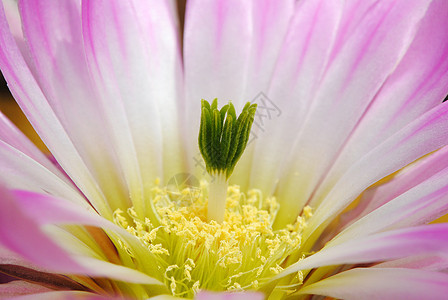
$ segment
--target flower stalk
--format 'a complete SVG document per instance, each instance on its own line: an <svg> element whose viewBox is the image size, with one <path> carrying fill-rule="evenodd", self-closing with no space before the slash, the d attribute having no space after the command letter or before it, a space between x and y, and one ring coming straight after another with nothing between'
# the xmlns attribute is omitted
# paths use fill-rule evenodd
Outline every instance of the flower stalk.
<svg viewBox="0 0 448 300"><path fill-rule="evenodd" d="M217 100L215 98L211 104L203 99L201 103L201 120L198 141L200 151L206 165L207 172L214 178L210 186L208 205L208 220L214 220L221 223L224 219L225 204L228 180L247 145L257 106L257 104L246 103L240 115L237 117L235 109L232 103L230 102L219 110Z"/></svg>

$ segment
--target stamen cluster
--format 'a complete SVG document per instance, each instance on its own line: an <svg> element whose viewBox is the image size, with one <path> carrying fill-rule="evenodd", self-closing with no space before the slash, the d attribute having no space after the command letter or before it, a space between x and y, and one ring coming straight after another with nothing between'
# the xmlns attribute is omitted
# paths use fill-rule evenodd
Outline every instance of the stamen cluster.
<svg viewBox="0 0 448 300"><path fill-rule="evenodd" d="M208 182L202 182L199 188L186 188L175 192L157 187L153 188L152 202L158 219L153 221L148 218L139 218L131 207L126 213L120 210L115 211L114 218L116 223L138 238L147 248L151 257L156 257L155 262L162 278L173 295L184 297L193 297L199 289L216 290L237 290L256 289L286 267L286 260L291 254L300 255L301 233L306 225L306 217L299 216L295 223L282 230L276 230L272 227L279 205L274 197L263 198L260 190L251 190L246 194L241 192L239 186L232 186L228 188L224 222L207 221Z"/></svg>

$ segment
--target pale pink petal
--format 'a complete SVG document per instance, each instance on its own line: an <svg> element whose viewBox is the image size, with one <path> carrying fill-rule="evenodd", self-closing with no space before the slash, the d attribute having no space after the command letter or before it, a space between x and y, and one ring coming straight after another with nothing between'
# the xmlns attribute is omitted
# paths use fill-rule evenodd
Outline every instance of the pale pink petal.
<svg viewBox="0 0 448 300"><path fill-rule="evenodd" d="M427 180L444 169L448 167L448 145L439 150L401 170L389 181L384 184L372 188L364 192L360 201L356 208L343 215L341 221L341 227L345 225L350 224L381 206L396 198L412 188L413 188ZM433 218L437 218L444 212L440 210L440 214L428 215L428 219Z"/></svg>
<svg viewBox="0 0 448 300"><path fill-rule="evenodd" d="M19 129L9 120L7 118L4 114L0 112L0 140L6 143L27 155L47 168L53 171L57 170L52 163L48 159Z"/></svg>
<svg viewBox="0 0 448 300"><path fill-rule="evenodd" d="M184 36L184 53L185 75L188 110L190 114L188 121L198 125L201 99L212 100L216 98L222 102L233 101L239 109L241 104L251 99L242 99L244 95L246 79L252 49L253 33L252 15L254 3L250 1L225 0L211 1L194 0L187 3ZM196 128L199 126L191 126Z"/></svg>
<svg viewBox="0 0 448 300"><path fill-rule="evenodd" d="M262 300L266 297L261 293L251 292L234 292L236 293L222 292L223 293L215 292L201 291L196 297L195 299L198 300L253 300Z"/></svg>
<svg viewBox="0 0 448 300"><path fill-rule="evenodd" d="M446 238L448 235L448 224L435 224L385 232L355 239L334 245L330 242L321 250L314 254L292 265L283 271L278 277L284 276L302 270L306 270L324 266L378 262L393 259L424 254L440 254L448 258L448 241Z"/></svg>
<svg viewBox="0 0 448 300"><path fill-rule="evenodd" d="M49 104L39 85L21 53L11 33L3 11L3 4L0 7L0 67L5 78L8 83L12 93L26 115L34 127L58 161L65 170L70 170L69 175L97 209L106 215L111 213L105 205L106 201L103 197L90 173L72 142L65 129Z"/></svg>
<svg viewBox="0 0 448 300"><path fill-rule="evenodd" d="M374 183L424 155L440 148L446 144L448 128L448 105L443 104L436 107L404 128L368 153L348 170L340 179L336 185L328 193L321 205L319 205L309 223L305 233L305 238L309 237L316 230L322 231L325 224L327 224L364 190Z"/></svg>
<svg viewBox="0 0 448 300"><path fill-rule="evenodd" d="M443 1L433 1L428 11L419 26L416 36L399 65L386 81L363 116L354 132L346 143L337 160L321 185L322 190L316 192L315 198L309 203L317 206L322 198L318 195L336 182L338 177L352 164L364 154L424 113L440 103L448 92L448 46L448 32L445 25L448 18L448 2Z"/></svg>
<svg viewBox="0 0 448 300"><path fill-rule="evenodd" d="M20 50L28 64L31 69L33 67L30 64L30 60L31 58L29 54L29 50L27 47L23 32L20 14L18 6L18 0L3 0L2 2L4 7L5 15L10 28L11 33L15 40Z"/></svg>
<svg viewBox="0 0 448 300"><path fill-rule="evenodd" d="M285 159L291 150L292 139L297 136L298 130L303 124L306 113L312 102L311 100L328 62L339 24L343 9L343 5L335 1L318 0L320 1L300 1L296 7L280 52L270 84L264 86L260 84L260 91L266 94L265 98L257 99L259 103L253 129L253 138L255 146L250 177L250 186L260 189L265 193L271 194L276 186L283 164L288 163ZM256 76L257 72L248 76Z"/></svg>
<svg viewBox="0 0 448 300"><path fill-rule="evenodd" d="M53 165L45 158L41 158L43 165L12 146L0 140L0 156L2 159L0 163L0 180L2 184L12 189L25 189L45 193L50 193L56 196L64 197L83 206L89 206L88 202L84 198L73 184Z"/></svg>
<svg viewBox="0 0 448 300"><path fill-rule="evenodd" d="M15 202L20 208L22 212L33 218L33 221L39 224L79 224L96 226L101 227L105 226L110 227L111 222L101 217L92 209L88 207L83 207L61 198L57 198L51 195L22 190L11 191L15 198Z"/></svg>
<svg viewBox="0 0 448 300"><path fill-rule="evenodd" d="M20 12L19 14L18 4L16 0L2 0L5 12L5 14L12 32L14 36L18 38L23 39L23 35L21 23Z"/></svg>
<svg viewBox="0 0 448 300"><path fill-rule="evenodd" d="M46 292L50 291L52 290L43 286L31 283L24 281L16 280L11 282L3 284L0 284L0 299L4 299L8 297L12 297L21 295L34 294Z"/></svg>
<svg viewBox="0 0 448 300"><path fill-rule="evenodd" d="M289 199L279 212L277 219L277 227L294 221L301 208L311 197L316 186L332 165L337 155L375 96L403 56L411 43L420 20L424 15L429 4L429 0L371 1L358 0L346 2L335 45L321 81L312 90L317 92L302 101L312 101L303 120L303 125L296 129L298 133L292 142L291 155L286 157L287 161L292 162L285 165L286 169L282 173L276 193L280 199ZM291 122L291 127L296 123Z"/></svg>
<svg viewBox="0 0 448 300"><path fill-rule="evenodd" d="M252 1L251 16L251 31L250 41L241 40L241 43L251 43L251 46L247 68L241 71L245 73L245 84L242 97L229 99L221 98L220 95L216 95L223 105L230 99L236 104L242 102L250 101L258 105L255 123L252 128L252 136L245 152L234 171L230 180L234 182L244 189L249 187L252 176L247 176L251 171L253 164L253 151L257 144L257 139L260 134L267 134L264 132L265 122L269 122L268 119L279 117L280 112L264 98L264 94L268 92L268 88L272 83L272 81L280 77L273 72L277 63L283 47L285 43L285 39L292 40L291 36L291 32L288 32L291 22L298 21L296 16L293 21L296 4L294 1L288 0L279 1L275 0L257 0ZM187 98L189 102L196 103L193 107L198 108L197 103L197 99ZM269 145L269 142L263 139L262 146ZM220 82L227 85L228 80ZM267 188L267 186L260 184L260 187ZM212 60L214 54L209 56ZM254 176L260 173L254 172ZM241 44L238 40L236 45ZM205 87L199 85L200 89ZM184 41L188 44L188 39ZM251 145L253 141L254 146Z"/></svg>
<svg viewBox="0 0 448 300"><path fill-rule="evenodd" d="M442 272L448 273L448 257L443 253L437 254L427 254L419 255L403 258L398 259L381 263L374 266L376 268L407 268L424 270Z"/></svg>
<svg viewBox="0 0 448 300"><path fill-rule="evenodd" d="M448 203L446 200L448 192L448 188L447 184L448 178L448 167L403 194L356 221L349 226L333 239L330 243L338 243L362 236L391 229L408 227L428 223L447 213L448 213Z"/></svg>
<svg viewBox="0 0 448 300"><path fill-rule="evenodd" d="M358 268L338 274L305 287L300 290L299 294L315 294L344 299L382 299L386 300L405 299L413 300L428 299L445 299L448 294L448 274L427 271L408 269L402 269Z"/></svg>
<svg viewBox="0 0 448 300"><path fill-rule="evenodd" d="M53 1L46 0L40 1L28 0L19 2L24 33L34 69L33 73L39 86L59 121L72 141L90 172L113 208L129 204L127 197L128 193L120 176L121 171L114 156L114 148L110 140L110 132L104 120L102 105L95 93L90 76L84 51L81 18L81 4L80 0L72 1L64 1L55 6ZM71 176L72 170L66 168L66 172ZM55 153L56 159L60 161L60 157ZM64 160L61 164L64 168Z"/></svg>
<svg viewBox="0 0 448 300"><path fill-rule="evenodd" d="M137 210L143 209L144 205L142 192L158 177L164 181L181 171L179 107L182 102L182 89L180 52L177 15L170 1L107 1L83 1L83 32L87 57L94 82L97 88L99 100L104 104L105 120L110 128L115 147L132 199Z"/></svg>
<svg viewBox="0 0 448 300"><path fill-rule="evenodd" d="M212 100L217 97L220 105L226 104L230 99L239 111L247 101L252 101L261 92L265 92L272 77L275 64L288 28L289 23L294 11L295 1L288 0L282 1L268 0L244 1L226 0L212 1L195 0L187 2L184 36L184 53L186 96L186 136L191 139L197 136L197 129L199 125L200 103L201 99ZM248 179L246 171L250 169L250 146L236 168L234 178L240 185L245 186ZM197 173L203 172L202 165L194 160L199 153L196 143L188 142L188 161ZM198 161L203 162L199 154Z"/></svg>

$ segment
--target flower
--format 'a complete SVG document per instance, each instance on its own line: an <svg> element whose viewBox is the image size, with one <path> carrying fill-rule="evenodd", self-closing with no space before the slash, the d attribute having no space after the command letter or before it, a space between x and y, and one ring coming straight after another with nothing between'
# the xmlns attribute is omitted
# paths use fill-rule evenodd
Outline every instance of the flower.
<svg viewBox="0 0 448 300"><path fill-rule="evenodd" d="M448 5L444 0L250 1L187 1L184 30L180 25L175 2L100 0L92 1L3 0L0 22L0 67L15 98L55 159L47 158L4 117L0 117L0 272L19 279L0 285L0 296L105 298L170 299L177 297L220 299L304 298L313 295L350 299L443 299L448 293L447 256L448 224L427 224L448 213L448 106L442 103L448 85ZM207 202L222 191L223 184L213 190L213 180L227 181L209 176L202 168L214 171L216 167L204 164L197 143L202 99L232 102L239 113L248 100L258 104L246 150L230 177L225 201L215 201L226 208L208 207L226 215L207 217ZM188 181L186 186L175 185L180 179Z"/></svg>

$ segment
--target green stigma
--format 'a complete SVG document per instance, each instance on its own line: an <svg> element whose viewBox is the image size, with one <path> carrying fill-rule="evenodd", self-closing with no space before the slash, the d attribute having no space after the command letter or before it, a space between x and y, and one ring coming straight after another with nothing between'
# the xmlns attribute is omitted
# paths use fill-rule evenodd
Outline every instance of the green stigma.
<svg viewBox="0 0 448 300"><path fill-rule="evenodd" d="M246 148L254 118L257 106L257 104L246 103L240 115L237 117L233 104L230 102L219 110L218 107L217 99L214 99L211 105L206 100L202 100L202 104L201 121L198 142L200 151L205 162L207 171L212 175L224 173L228 180L233 171L236 164Z"/></svg>
<svg viewBox="0 0 448 300"><path fill-rule="evenodd" d="M202 104L201 121L198 140L200 151L205 162L207 171L214 178L210 183L207 218L209 221L214 220L220 223L224 222L225 206L227 194L228 180L247 145L257 106L257 104L246 103L240 115L237 117L233 104L230 102L219 110L218 107L217 99L214 99L211 105L206 100L202 100Z"/></svg>

